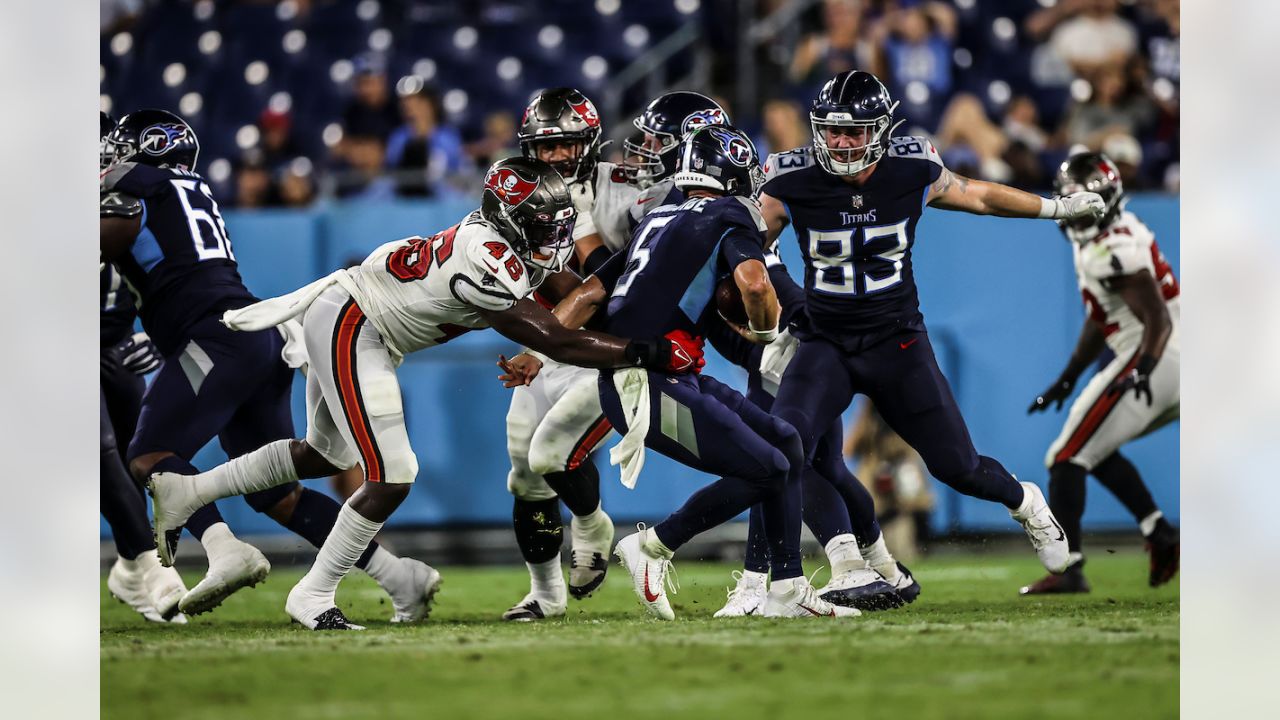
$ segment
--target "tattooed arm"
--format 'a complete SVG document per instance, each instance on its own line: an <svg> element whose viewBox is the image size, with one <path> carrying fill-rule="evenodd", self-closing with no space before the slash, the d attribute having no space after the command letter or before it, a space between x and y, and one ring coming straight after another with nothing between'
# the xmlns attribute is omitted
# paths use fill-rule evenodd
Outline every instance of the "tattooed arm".
<svg viewBox="0 0 1280 720"><path fill-rule="evenodd" d="M941 209L962 211L975 214L1030 218L1044 217L1041 213L1045 198L1001 184L970 179L956 174L944 168L940 176L929 186L927 204Z"/></svg>

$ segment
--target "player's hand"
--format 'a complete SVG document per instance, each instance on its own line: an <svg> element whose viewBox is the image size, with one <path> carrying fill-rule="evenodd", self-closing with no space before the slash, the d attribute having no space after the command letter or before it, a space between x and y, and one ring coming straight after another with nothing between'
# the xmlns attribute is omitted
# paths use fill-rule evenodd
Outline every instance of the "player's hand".
<svg viewBox="0 0 1280 720"><path fill-rule="evenodd" d="M521 353L509 359L500 354L497 365L505 372L497 377L503 384L505 388L512 388L530 384L540 371L543 364L539 359L528 353Z"/></svg>
<svg viewBox="0 0 1280 720"><path fill-rule="evenodd" d="M763 345L767 345L773 342L779 334L776 328L771 332L757 332L746 326L735 323L720 315L723 321L733 330L747 340L755 344Z"/></svg>
<svg viewBox="0 0 1280 720"><path fill-rule="evenodd" d="M1127 373L1121 375L1112 382L1107 391L1108 395L1120 395L1132 389L1137 399L1141 400L1145 394L1147 406L1153 405L1153 397L1150 385L1150 375L1157 361L1149 355L1144 355L1139 360L1136 366Z"/></svg>
<svg viewBox="0 0 1280 720"><path fill-rule="evenodd" d="M1100 195L1092 192L1082 191L1054 199L1057 204L1054 218L1068 220L1084 217L1098 218L1105 212L1106 204Z"/></svg>
<svg viewBox="0 0 1280 720"><path fill-rule="evenodd" d="M163 357L145 332L138 332L116 345L114 349L126 369L138 375L145 375L157 369L163 363Z"/></svg>
<svg viewBox="0 0 1280 720"><path fill-rule="evenodd" d="M679 374L690 372L699 372L705 365L705 361L701 338L695 337L685 331L673 331L665 336L649 340L633 340L627 345L626 353L628 361L634 365L659 372Z"/></svg>
<svg viewBox="0 0 1280 720"><path fill-rule="evenodd" d="M1047 389L1035 398L1027 410L1028 415L1047 409L1050 404L1056 403L1055 410L1060 411L1065 400L1070 397L1075 385L1075 380L1061 377Z"/></svg>

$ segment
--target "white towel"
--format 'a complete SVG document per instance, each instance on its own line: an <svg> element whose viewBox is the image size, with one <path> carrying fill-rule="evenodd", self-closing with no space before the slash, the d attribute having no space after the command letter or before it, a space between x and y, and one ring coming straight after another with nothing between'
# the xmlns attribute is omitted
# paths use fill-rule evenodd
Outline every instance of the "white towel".
<svg viewBox="0 0 1280 720"><path fill-rule="evenodd" d="M610 450L610 465L621 465L621 483L629 489L634 489L638 476L644 465L644 441L650 426L650 395L647 370L639 367L614 370L613 381L621 402L624 418L628 429L620 442Z"/></svg>
<svg viewBox="0 0 1280 720"><path fill-rule="evenodd" d="M304 340L302 323L296 319L289 319L276 327L284 339L284 346L281 352L281 356L284 362L291 368L300 370L305 377L309 368L309 358Z"/></svg>
<svg viewBox="0 0 1280 720"><path fill-rule="evenodd" d="M766 391L775 396L786 368L797 350L799 341L784 329L774 341L764 347L761 360L760 372L763 386Z"/></svg>
<svg viewBox="0 0 1280 720"><path fill-rule="evenodd" d="M279 325L300 315L329 287L346 275L346 269L335 272L288 294L263 300L240 309L226 311L220 321L230 329L240 331L257 331Z"/></svg>

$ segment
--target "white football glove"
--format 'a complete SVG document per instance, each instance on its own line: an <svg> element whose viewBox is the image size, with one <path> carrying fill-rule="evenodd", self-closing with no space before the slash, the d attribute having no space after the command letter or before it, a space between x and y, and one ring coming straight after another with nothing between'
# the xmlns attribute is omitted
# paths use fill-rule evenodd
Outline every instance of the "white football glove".
<svg viewBox="0 0 1280 720"><path fill-rule="evenodd" d="M115 350L121 359L122 365L128 370L138 375L145 375L157 369L162 363L163 357L145 332L138 332L116 345Z"/></svg>
<svg viewBox="0 0 1280 720"><path fill-rule="evenodd" d="M1105 211L1106 204L1102 197L1096 193L1082 191L1061 197L1049 198L1042 198L1042 208L1039 217L1063 220L1069 220L1085 216L1100 217Z"/></svg>

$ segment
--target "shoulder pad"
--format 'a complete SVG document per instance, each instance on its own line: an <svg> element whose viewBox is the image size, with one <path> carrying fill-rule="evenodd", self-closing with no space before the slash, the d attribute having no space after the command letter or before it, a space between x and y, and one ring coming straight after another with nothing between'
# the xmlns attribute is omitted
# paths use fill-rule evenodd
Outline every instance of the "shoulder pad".
<svg viewBox="0 0 1280 720"><path fill-rule="evenodd" d="M100 217L132 217L140 215L144 210L141 201L129 195L117 192L101 193L100 204Z"/></svg>
<svg viewBox="0 0 1280 720"><path fill-rule="evenodd" d="M763 169L766 183L776 178L791 172L815 165L812 147L807 146L780 153L772 153L766 159Z"/></svg>
<svg viewBox="0 0 1280 720"><path fill-rule="evenodd" d="M747 212L750 225L755 227L756 230L764 233L767 229L767 224L763 217L758 204L753 200L746 198L735 196L732 198L737 201ZM735 211L732 215L738 215Z"/></svg>
<svg viewBox="0 0 1280 720"><path fill-rule="evenodd" d="M933 163L940 167L946 167L936 149L928 138L917 136L902 136L891 138L888 156L894 157L925 160Z"/></svg>
<svg viewBox="0 0 1280 720"><path fill-rule="evenodd" d="M497 292L510 298L511 303L532 293L528 271L522 259L516 254L507 241L487 226L474 225L465 228L467 237L458 239L463 241L468 261L466 273L483 290Z"/></svg>
<svg viewBox="0 0 1280 720"><path fill-rule="evenodd" d="M181 172L163 168L158 168L133 162L123 162L108 168L100 177L100 191L107 192L118 190L140 198L146 199L169 189L171 180L176 174L199 180L200 176L194 173Z"/></svg>

